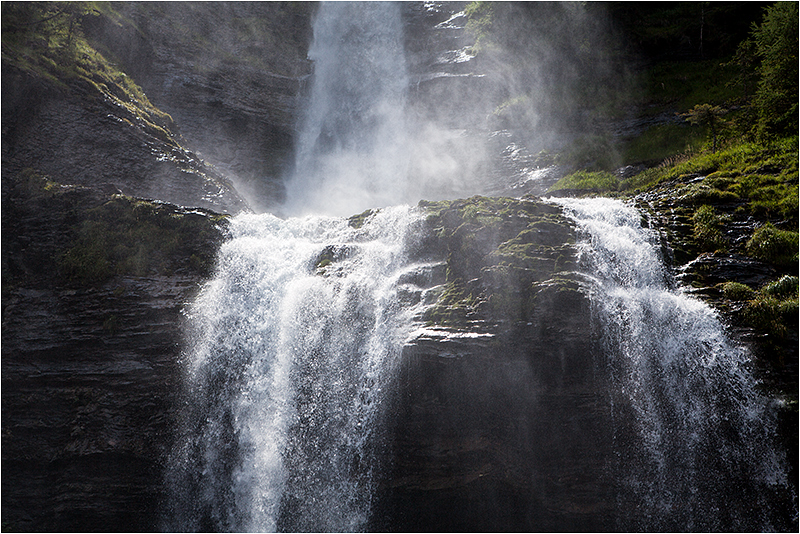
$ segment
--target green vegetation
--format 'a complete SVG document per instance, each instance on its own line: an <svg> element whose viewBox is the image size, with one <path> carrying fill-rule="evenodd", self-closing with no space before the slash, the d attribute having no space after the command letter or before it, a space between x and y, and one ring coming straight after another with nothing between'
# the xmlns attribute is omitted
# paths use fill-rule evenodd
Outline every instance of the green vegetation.
<svg viewBox="0 0 800 534"><path fill-rule="evenodd" d="M683 115L689 123L707 127L712 138L712 152L716 152L717 148L717 137L722 122L721 117L727 112L719 106L713 106L709 104L698 104Z"/></svg>
<svg viewBox="0 0 800 534"><path fill-rule="evenodd" d="M652 126L640 134L625 142L621 148L620 157L626 164L649 161L663 161L677 154L691 154L699 152L702 148L707 136L704 128L691 128L687 125L675 123L665 123Z"/></svg>
<svg viewBox="0 0 800 534"><path fill-rule="evenodd" d="M760 134L796 134L798 127L798 4L794 2L776 2L766 11L763 23L754 28L752 38L755 43L756 53L761 61L758 70L760 77L754 100L754 104L758 112L758 126Z"/></svg>
<svg viewBox="0 0 800 534"><path fill-rule="evenodd" d="M739 313L744 323L766 338L766 342L769 347L777 348L780 344L790 340L793 332L796 337L798 325L798 276L785 275L779 279L765 285L756 291L745 285L733 282L729 282L722 284L723 295L729 300L742 302L744 306Z"/></svg>
<svg viewBox="0 0 800 534"><path fill-rule="evenodd" d="M571 191L592 192L610 192L617 191L620 185L620 181L614 174L605 171L589 172L591 171L580 170L561 179L550 188L550 192L567 190Z"/></svg>
<svg viewBox="0 0 800 534"><path fill-rule="evenodd" d="M707 205L702 205L695 213L693 217L694 231L694 237L702 251L715 251L725 247L725 241L720 230L724 222L724 218L719 216L711 206Z"/></svg>
<svg viewBox="0 0 800 534"><path fill-rule="evenodd" d="M26 72L50 81L59 87L96 91L104 98L128 112L131 120L144 124L158 137L165 141L171 140L172 134L168 132L172 122L171 117L151 104L146 95L134 81L89 44L82 31L82 22L85 18L101 15L91 2L4 2L2 6L2 60Z"/></svg>
<svg viewBox="0 0 800 534"><path fill-rule="evenodd" d="M485 304L485 296L479 290L473 291L464 285L462 280L458 279L449 281L439 294L435 305L426 310L425 317L429 324L452 327L464 327L468 321L478 318L481 306Z"/></svg>
<svg viewBox="0 0 800 534"><path fill-rule="evenodd" d="M358 229L362 227L366 221L379 210L369 209L360 214L352 216L348 219L348 225L354 228Z"/></svg>
<svg viewBox="0 0 800 534"><path fill-rule="evenodd" d="M770 222L755 231L746 245L746 249L749 255L757 259L783 267L789 267L798 263L798 232L777 229Z"/></svg>
<svg viewBox="0 0 800 534"><path fill-rule="evenodd" d="M183 213L171 205L134 199L118 195L97 207L86 210L82 219L75 228L76 239L64 252L59 259L59 267L66 280L81 285L100 283L116 275L145 276L160 273L168 274L185 270L208 276L213 268L215 248L214 244L220 239L219 231L213 226L225 220L224 216L205 215L198 213Z"/></svg>
<svg viewBox="0 0 800 534"><path fill-rule="evenodd" d="M744 284L736 282L726 282L720 285L724 297L730 300L737 301L745 301L755 297L756 292L748 286Z"/></svg>

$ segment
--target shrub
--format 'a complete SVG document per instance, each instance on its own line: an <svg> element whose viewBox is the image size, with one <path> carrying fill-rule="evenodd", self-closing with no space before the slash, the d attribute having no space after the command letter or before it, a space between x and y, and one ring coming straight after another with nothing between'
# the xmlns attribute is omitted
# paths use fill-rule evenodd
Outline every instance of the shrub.
<svg viewBox="0 0 800 534"><path fill-rule="evenodd" d="M770 334L779 339L785 339L789 331L789 326L797 325L798 303L797 299L782 300L771 296L761 296L752 300L744 312L744 317L747 323L752 327Z"/></svg>
<svg viewBox="0 0 800 534"><path fill-rule="evenodd" d="M698 245L703 251L715 251L725 246L725 240L719 229L724 219L717 214L712 206L702 205L694 214L692 219L694 224L693 233Z"/></svg>
<svg viewBox="0 0 800 534"><path fill-rule="evenodd" d="M760 292L765 295L783 299L792 298L792 297L796 299L798 295L798 277L796 276L785 275L778 280L767 284Z"/></svg>
<svg viewBox="0 0 800 534"><path fill-rule="evenodd" d="M755 231L753 235L746 244L746 250L749 255L757 259L783 267L787 267L798 262L798 232L777 229L771 223L767 223Z"/></svg>
<svg viewBox="0 0 800 534"><path fill-rule="evenodd" d="M722 291L725 298L737 301L744 301L752 299L756 294L755 290L744 284L736 282L726 282L722 284Z"/></svg>
<svg viewBox="0 0 800 534"><path fill-rule="evenodd" d="M718 106L714 106L710 104L697 104L686 113L682 115L690 124L703 126L707 127L712 138L712 152L716 152L717 146L717 136L722 124L721 116L725 114L725 110Z"/></svg>

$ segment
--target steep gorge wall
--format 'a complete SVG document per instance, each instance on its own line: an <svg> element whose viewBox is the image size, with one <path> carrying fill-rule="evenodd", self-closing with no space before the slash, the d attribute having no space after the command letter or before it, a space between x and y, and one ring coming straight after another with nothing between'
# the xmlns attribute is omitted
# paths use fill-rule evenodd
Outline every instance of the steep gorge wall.
<svg viewBox="0 0 800 534"><path fill-rule="evenodd" d="M3 177L2 214L2 422L2 488L3 528L20 531L147 531L156 529L164 459L170 445L180 376L177 364L182 344L182 309L213 266L216 249L222 239L225 221L210 211L105 194L86 187L61 185L29 172L21 178Z"/></svg>
<svg viewBox="0 0 800 534"><path fill-rule="evenodd" d="M604 469L610 462L612 432L601 423L609 417L607 401L608 379L599 369L589 294L590 286L576 270L575 230L556 207L533 198L515 199L474 197L468 200L423 204L428 212L427 237L420 252L444 262L437 303L427 311L428 328L405 348L391 424L392 469L380 494L375 530L494 531L598 531L614 529L613 486Z"/></svg>
<svg viewBox="0 0 800 534"><path fill-rule="evenodd" d="M2 118L2 383L3 528L24 531L151 531L159 528L164 493L162 477L174 427L181 379L178 363L184 343L182 311L212 270L217 248L224 236L225 214L252 209L237 189L242 177L266 178L257 194L268 204L280 198L280 177L275 170L284 166L291 149L296 98L309 67L305 60L311 4L290 5L281 3L186 4L182 3L117 3L110 12L85 14L79 19L86 39L105 59L90 50L70 61L68 53L56 46L41 47L48 30L37 10L26 12L28 5L8 3L3 5Z"/></svg>
<svg viewBox="0 0 800 534"><path fill-rule="evenodd" d="M86 34L140 84L155 105L173 117L160 125L167 135L86 82L52 83L3 59L3 524L18 530L156 530L164 492L160 480L175 415L183 308L206 277L225 224L215 214L173 205L198 206L235 214L247 206L225 176L232 176L267 207L282 199L280 172L290 160L297 97L311 69L305 58L312 6L275 3L199 4L128 3L117 6L119 18L87 18ZM376 528L504 529L563 526L568 515L572 530L609 530L605 496L611 490L597 473L609 429L596 427L605 384L587 359L592 343L587 295L580 278L570 272L572 231L555 209L531 202L478 200L431 206L429 255L447 264L450 274L440 273L444 291L429 318L440 330L406 348L392 441L396 458L390 486L381 489L382 516L394 522ZM163 228L159 240L185 243L180 249L137 249L138 229ZM537 473L525 460L533 449L548 451L551 469ZM171 202L167 205L111 196L116 193ZM484 405L503 406L490 414L472 409ZM108 262L108 271L92 270L99 260ZM110 224L112 240L97 243ZM174 220L197 222L183 227L168 224ZM472 331L495 337L458 336ZM115 221L130 222L130 228L114 227ZM31 167L50 178L23 172ZM418 509L413 517L401 510Z"/></svg>
<svg viewBox="0 0 800 534"><path fill-rule="evenodd" d="M85 24L88 37L136 79L153 103L173 117L187 145L200 153L201 158L229 177L256 211L273 208L284 199L283 178L293 159L293 144L301 93L311 73L311 63L305 58L311 37L311 17L316 4L280 2L220 2L211 4L176 2L130 2L117 4L108 16L88 17Z"/></svg>

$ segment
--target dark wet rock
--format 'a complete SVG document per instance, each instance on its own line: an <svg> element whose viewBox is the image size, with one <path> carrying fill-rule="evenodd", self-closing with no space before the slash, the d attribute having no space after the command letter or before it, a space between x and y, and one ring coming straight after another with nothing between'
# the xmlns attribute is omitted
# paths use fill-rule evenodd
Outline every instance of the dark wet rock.
<svg viewBox="0 0 800 534"><path fill-rule="evenodd" d="M188 146L229 178L257 211L273 207L284 200L283 177L292 162L295 130L299 115L300 96L312 71L306 56L311 37L311 16L316 6L312 3L262 2L190 3L178 2L130 2L115 4L118 17L89 17L86 21L88 37L119 60L123 69L134 77L154 104L172 116Z"/></svg>
<svg viewBox="0 0 800 534"><path fill-rule="evenodd" d="M611 433L599 424L607 415L605 377L595 373L588 283L574 271L574 229L556 207L531 198L522 200L475 197L467 200L423 204L428 211L428 238L419 252L424 257L444 259L444 278L430 278L430 293L437 299L427 316L427 323L405 347L392 424L393 469L381 491L375 529L406 530L606 530L613 527L614 515L611 483L602 472L609 459Z"/></svg>
<svg viewBox="0 0 800 534"><path fill-rule="evenodd" d="M134 112L116 103L88 82L78 79L63 87L43 78L21 70L3 60L3 138L2 155L4 180L28 167L44 174L57 176L61 183L98 187L105 191L112 187L127 195L162 200L180 205L204 207L235 214L249 208L229 181L182 146L169 130L170 124L158 125L141 120Z"/></svg>
<svg viewBox="0 0 800 534"><path fill-rule="evenodd" d="M736 254L718 253L704 253L678 269L680 273L679 280L688 285L695 284L709 286L728 281L735 281L749 286L753 288L759 288L775 278L776 272L774 268L757 260Z"/></svg>
<svg viewBox="0 0 800 534"><path fill-rule="evenodd" d="M155 531L163 491L161 476L170 446L180 379L178 361L183 343L182 310L208 274L223 234L224 218L205 210L110 196L91 188L58 184L31 173L4 178L2 202L2 332L3 346L2 369L2 500L4 529L28 531ZM109 273L98 271L90 255L82 272L101 276L66 276L64 255L90 243L83 242L86 226L106 229L93 237L114 236L113 247L122 252L135 243L134 255L109 256ZM126 233L137 236L139 227L161 242L175 242L177 248L127 241ZM124 274L139 269L142 274Z"/></svg>
<svg viewBox="0 0 800 534"><path fill-rule="evenodd" d="M4 291L2 382L3 524L17 531L154 531L160 499L163 494L160 480L175 418L174 396L179 384L176 363L180 354L181 305L197 290L197 277L121 278L100 288L59 288L33 289L19 287Z"/></svg>

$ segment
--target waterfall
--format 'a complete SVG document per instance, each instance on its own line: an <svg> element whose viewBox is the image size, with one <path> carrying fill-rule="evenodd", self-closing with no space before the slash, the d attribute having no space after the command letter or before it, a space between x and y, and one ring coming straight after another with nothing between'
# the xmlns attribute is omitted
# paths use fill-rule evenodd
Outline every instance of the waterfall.
<svg viewBox="0 0 800 534"><path fill-rule="evenodd" d="M172 529L254 531L352 531L366 528L379 461L380 421L392 385L393 369L415 313L414 306L400 306L400 299L409 291L401 276L408 268L404 251L418 221L413 209L401 207L379 211L357 229L345 219L318 217L282 220L270 215L236 217L231 223L231 237L220 249L217 275L202 291L188 312L193 342L185 360L187 389L182 446L174 453L172 480L176 524Z"/></svg>
<svg viewBox="0 0 800 534"><path fill-rule="evenodd" d="M577 224L586 239L580 244L583 268L593 277L595 292L593 299L601 330L604 365L612 377L613 391L609 392L614 420L615 446L618 464L611 469L619 487L618 506L622 528L636 530L712 531L725 530L772 530L786 526L772 523L782 514L777 493L787 487L784 460L776 441L774 408L758 390L747 351L727 337L719 317L709 306L676 289L659 253L658 236L641 225L642 214L617 200L599 198L582 200L554 199Z"/></svg>
<svg viewBox="0 0 800 534"><path fill-rule="evenodd" d="M450 164L442 141L441 131L407 112L408 87L401 8L397 4L332 2L319 5L309 57L314 63L312 86L299 134L295 167L287 186L286 220L270 215L239 215L229 221L229 235L218 254L216 271L186 312L187 344L182 363L184 386L177 441L168 468L169 505L167 530L240 531L360 531L375 525L376 495L393 495L386 467L391 460L391 437L386 434L401 370L401 353L435 288L428 295L411 251L424 249L423 212L400 204L472 190L474 184L452 186L445 178L462 167ZM617 200L556 200L582 231L581 263L590 278L599 349L593 359L608 379L613 449L606 476L613 481L619 527L625 530L757 530L783 527L774 521L788 484L774 434L775 408L758 392L747 350L730 340L712 308L678 290L660 256L655 235L641 225L641 214ZM447 398L451 427L460 425L464 398ZM490 487L501 474L488 461L474 478ZM484 346L488 362L503 364L505 346L495 344ZM413 514L400 496L386 526ZM545 462L520 430L518 455L530 444L530 466ZM522 496L497 515L517 516L527 505ZM467 451L490 447L491 440L483 436L465 445ZM391 206L347 219L348 215L379 206ZM521 407L522 422L536 406ZM593 514L576 507L575 517ZM520 478L514 489L533 482ZM512 390L508 398L525 399ZM442 455L452 453L442 442ZM606 499L605 485L597 500Z"/></svg>
<svg viewBox="0 0 800 534"><path fill-rule="evenodd" d="M308 55L315 65L310 99L299 137L294 177L288 183L286 210L290 213L322 213L347 215L378 206L391 205L404 201L409 193L406 184L408 161L405 103L408 81L406 70L400 7L397 3L379 2L323 2L314 20L314 39Z"/></svg>
<svg viewBox="0 0 800 534"><path fill-rule="evenodd" d="M184 362L186 391L179 440L170 462L171 530L296 531L358 531L366 528L385 447L381 430L402 346L418 311L407 299L418 289L401 277L408 267L405 254L419 217L416 210L402 206L404 175L404 102L407 83L399 5L386 3L332 3L321 3L314 24L314 41L308 56L316 63L310 102L298 142L295 177L290 183L285 211L302 217L282 220L271 215L241 215L230 220L230 236L220 250L215 278L205 285L186 315L190 341ZM348 215L381 205L395 206L348 220L319 214Z"/></svg>

